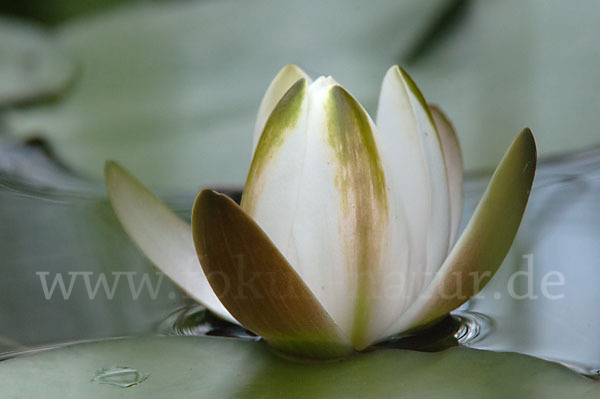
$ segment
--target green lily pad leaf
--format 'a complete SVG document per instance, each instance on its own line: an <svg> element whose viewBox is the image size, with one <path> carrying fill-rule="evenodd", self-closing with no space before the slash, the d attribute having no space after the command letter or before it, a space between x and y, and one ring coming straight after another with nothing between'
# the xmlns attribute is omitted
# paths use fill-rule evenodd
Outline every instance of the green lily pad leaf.
<svg viewBox="0 0 600 399"><path fill-rule="evenodd" d="M50 32L46 32L34 25L1 17L0 22L0 107L25 103L55 95L67 87L74 77L76 69L71 59L57 47Z"/></svg>
<svg viewBox="0 0 600 399"><path fill-rule="evenodd" d="M383 398L391 397L426 398L563 398L598 398L600 386L559 365L515 353L499 353L457 348L437 353L426 353L390 349L361 354L342 361L305 364L292 362L279 357L261 343L214 337L150 337L81 344L10 360L0 363L0 381L3 397L56 399L79 398L191 398ZM102 379L111 369L115 374Z"/></svg>
<svg viewBox="0 0 600 399"><path fill-rule="evenodd" d="M261 0L252 2L237 1L213 2L150 2L119 8L112 12L75 21L61 27L57 32L58 42L81 63L81 75L67 98L58 104L14 113L7 118L11 134L24 138L42 136L50 142L52 150L64 164L84 176L100 179L104 160L111 159L117 161L151 187L185 191L217 184L224 186L243 185L251 158L254 123L265 90L277 72L286 64L295 63L313 75L332 74L366 105L374 105L383 73L401 52L412 44L447 0L422 1L362 0L335 0L324 4L320 1L282 2Z"/></svg>

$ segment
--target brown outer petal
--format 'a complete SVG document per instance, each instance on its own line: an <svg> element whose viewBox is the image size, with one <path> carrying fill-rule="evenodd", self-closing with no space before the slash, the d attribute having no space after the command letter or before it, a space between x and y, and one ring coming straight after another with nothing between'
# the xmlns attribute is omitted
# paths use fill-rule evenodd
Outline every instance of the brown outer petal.
<svg viewBox="0 0 600 399"><path fill-rule="evenodd" d="M204 190L198 196L194 204L192 216L192 227L195 246L204 271L214 291L223 304L242 325L261 336L279 350L304 357L317 358L329 358L345 356L353 351L350 344L307 286L264 232L239 206L228 197L210 190Z"/></svg>

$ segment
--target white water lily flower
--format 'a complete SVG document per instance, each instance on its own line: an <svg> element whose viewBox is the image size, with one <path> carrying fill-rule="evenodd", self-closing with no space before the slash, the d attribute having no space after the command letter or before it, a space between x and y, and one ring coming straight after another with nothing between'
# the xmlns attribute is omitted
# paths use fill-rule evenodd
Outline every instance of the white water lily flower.
<svg viewBox="0 0 600 399"><path fill-rule="evenodd" d="M255 130L254 154L240 207L227 197L205 189L195 201L191 228L114 162L106 165L106 181L112 204L125 229L150 260L197 300L225 319L242 324L282 351L313 357L336 357L361 349L396 334L424 326L448 314L478 292L496 272L511 245L523 215L535 173L536 151L533 136L527 128L517 136L496 170L470 222L457 240L463 205L463 166L459 145L451 124L436 107L428 106L414 82L400 67L391 67L383 80L376 123L349 93L328 76L313 81L296 66L286 66L273 81L261 104Z"/></svg>

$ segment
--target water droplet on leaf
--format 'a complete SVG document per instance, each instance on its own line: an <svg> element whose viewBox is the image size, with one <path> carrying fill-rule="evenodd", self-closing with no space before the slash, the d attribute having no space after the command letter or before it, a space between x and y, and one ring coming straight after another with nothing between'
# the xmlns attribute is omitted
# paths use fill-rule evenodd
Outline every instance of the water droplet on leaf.
<svg viewBox="0 0 600 399"><path fill-rule="evenodd" d="M129 367L128 367L114 366L116 367L102 368L97 371L92 381L101 384L108 384L123 388L128 388L143 383L150 375Z"/></svg>

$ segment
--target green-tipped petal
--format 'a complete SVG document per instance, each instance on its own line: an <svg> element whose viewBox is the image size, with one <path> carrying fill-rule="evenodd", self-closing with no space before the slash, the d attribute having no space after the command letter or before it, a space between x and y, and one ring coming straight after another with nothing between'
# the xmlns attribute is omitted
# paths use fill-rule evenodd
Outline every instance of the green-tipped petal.
<svg viewBox="0 0 600 399"><path fill-rule="evenodd" d="M369 343L368 330L375 303L371 299L377 284L386 240L385 234L389 219L385 181L372 122L360 104L330 78L321 77L303 91L293 95L294 88L290 89L272 113L256 151L242 201L242 206L269 236L309 287L332 318L358 349L362 349ZM295 97L303 99L300 107L296 105Z"/></svg>
<svg viewBox="0 0 600 399"><path fill-rule="evenodd" d="M442 146L448 179L448 190L449 190L451 226L450 235L449 250L454 245L460 225L464 203L464 167L462 154L457 135L451 122L439 107L430 104L429 108L437 129Z"/></svg>
<svg viewBox="0 0 600 399"><path fill-rule="evenodd" d="M340 330L296 272L264 232L237 204L227 197L205 189L199 195L195 201L192 216L193 237L197 252L209 282L217 295L230 312L247 328L260 335L275 347L285 352L307 357L322 358L340 357L348 354L353 350Z"/></svg>
<svg viewBox="0 0 600 399"><path fill-rule="evenodd" d="M387 332L390 334L428 323L454 310L484 287L498 269L511 246L520 224L529 196L535 173L537 156L534 138L529 129L524 129L511 145L498 166L473 216L451 252L431 284L419 299L399 321Z"/></svg>
<svg viewBox="0 0 600 399"><path fill-rule="evenodd" d="M289 204L295 203L296 190L287 191L278 185L272 186L272 173L277 173L277 180L285 181L293 186L297 186L299 177L299 170L304 160L306 138L308 103L308 83L304 78L293 84L280 100L275 108L271 113L255 150L245 186L242 201L242 207L253 217L259 200L273 200L279 202L282 198L275 198L270 194L270 190L275 190L281 195L287 195L285 201ZM282 215L277 215L277 208L273 208L270 216L272 220L276 220L287 228L286 221L279 219Z"/></svg>
<svg viewBox="0 0 600 399"><path fill-rule="evenodd" d="M117 216L125 230L150 261L162 271L191 297L198 301L220 317L232 322L237 322L224 307L212 290L199 263L194 246L190 226L173 213L169 208L138 181L116 163L110 161L105 164L105 181L110 200Z"/></svg>
<svg viewBox="0 0 600 399"><path fill-rule="evenodd" d="M371 324L378 304L380 284L385 268L389 246L388 233L390 224L388 196L385 176L373 125L367 113L353 97L340 86L334 86L330 91L326 110L328 123L327 130L329 144L334 150L335 158L331 163L336 169L334 182L341 202L342 217L338 219L338 238L345 246L345 255L343 260L349 273L355 280L354 316L351 337L354 346L361 350L372 343Z"/></svg>
<svg viewBox="0 0 600 399"><path fill-rule="evenodd" d="M286 65L277 75L272 81L265 94L260 105L255 125L253 141L253 153L257 146L266 123L274 108L284 95L299 79L304 79L310 84L310 77L296 65Z"/></svg>

